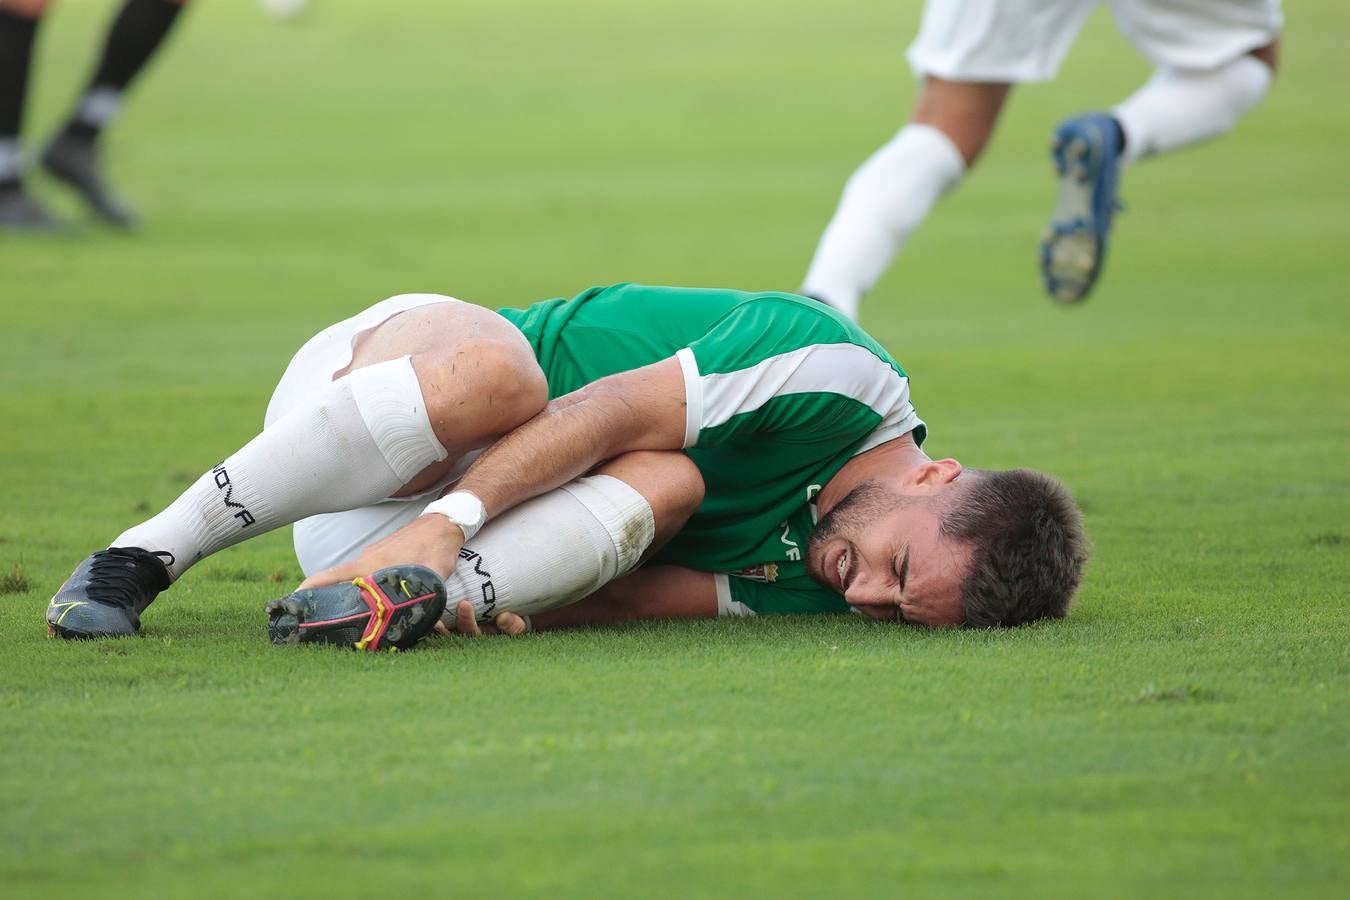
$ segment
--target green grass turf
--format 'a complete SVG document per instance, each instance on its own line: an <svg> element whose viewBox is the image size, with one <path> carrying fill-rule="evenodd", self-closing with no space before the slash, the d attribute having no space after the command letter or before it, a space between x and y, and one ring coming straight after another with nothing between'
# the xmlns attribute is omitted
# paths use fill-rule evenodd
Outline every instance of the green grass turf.
<svg viewBox="0 0 1350 900"><path fill-rule="evenodd" d="M899 125L915 93L900 54L918 19L915 4L775 2L550 3L538 0L357 4L319 1L299 22L271 22L250 3L201 3L144 83L111 138L114 174L148 219L136 238L96 231L62 241L0 238L0 625L10 639L0 672L0 895L16 897L407 894L562 895L1333 896L1350 887L1348 659L1350 346L1344 249L1350 230L1343 5L1329 0L1293 4L1284 67L1272 97L1227 140L1131 170L1106 282L1086 308L1064 312L1040 298L1032 250L1051 202L1045 135L1062 114L1122 98L1148 69L1099 13L1055 83L1019 90L981 167L933 216L865 307L865 321L907 367L936 452L986 466L1032 464L1061 474L1082 499L1097 552L1076 613L1066 622L997 634L901 631L849 618L649 625L506 640L443 640L392 658L269 647L260 608L299 574L280 532L205 562L148 613L144 639L77 646L46 640L40 623L46 599L81 557L157 507L258 428L266 396L293 349L315 330L390 293L434 289L491 304L520 303L614 280L785 288L796 285L847 173ZM41 38L29 135L41 136L66 108L112 4L57 4ZM72 212L59 188L39 183L43 197Z"/></svg>

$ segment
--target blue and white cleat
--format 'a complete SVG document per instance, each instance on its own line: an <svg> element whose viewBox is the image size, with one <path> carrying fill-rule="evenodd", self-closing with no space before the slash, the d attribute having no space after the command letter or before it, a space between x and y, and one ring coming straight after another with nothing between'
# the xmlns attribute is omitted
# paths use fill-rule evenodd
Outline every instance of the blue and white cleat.
<svg viewBox="0 0 1350 900"><path fill-rule="evenodd" d="M1103 267L1112 219L1119 206L1117 195L1120 161L1121 132L1118 122L1108 113L1088 113L1062 121L1052 136L1052 157L1060 182L1059 194L1048 228L1040 246L1040 266L1046 291L1057 303L1072 304L1083 301L1093 289Z"/></svg>

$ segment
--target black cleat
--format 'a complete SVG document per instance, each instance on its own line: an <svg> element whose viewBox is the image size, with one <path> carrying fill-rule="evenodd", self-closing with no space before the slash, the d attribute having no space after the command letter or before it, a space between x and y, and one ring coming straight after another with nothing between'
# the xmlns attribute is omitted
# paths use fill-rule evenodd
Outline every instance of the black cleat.
<svg viewBox="0 0 1350 900"><path fill-rule="evenodd" d="M110 191L101 173L99 145L93 140L64 133L57 135L41 153L41 163L48 173L76 190L99 218L111 225L130 230L137 224L137 216L123 201Z"/></svg>
<svg viewBox="0 0 1350 900"><path fill-rule="evenodd" d="M66 230L64 224L52 216L50 212L20 185L0 188L0 229L36 233L59 233Z"/></svg>
<svg viewBox="0 0 1350 900"><path fill-rule="evenodd" d="M323 643L349 646L357 650L408 649L432 631L445 609L446 595L443 581L431 570L423 566L407 565L382 569L369 576L329 586L298 591L267 604L265 610L269 616L268 633L273 644Z"/></svg>
<svg viewBox="0 0 1350 900"><path fill-rule="evenodd" d="M167 553L152 553L136 548L111 548L94 553L82 562L51 599L46 615L49 635L70 639L84 639L133 636L140 630L140 615L159 593L168 588L171 582L166 566Z"/></svg>

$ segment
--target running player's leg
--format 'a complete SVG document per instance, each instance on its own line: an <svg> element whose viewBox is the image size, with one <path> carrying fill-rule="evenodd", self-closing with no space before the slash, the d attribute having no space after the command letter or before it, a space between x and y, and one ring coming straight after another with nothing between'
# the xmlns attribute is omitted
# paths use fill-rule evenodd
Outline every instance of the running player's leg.
<svg viewBox="0 0 1350 900"><path fill-rule="evenodd" d="M37 26L51 0L0 0L0 228L36 231L52 230L59 227L57 221L24 188L22 177L22 158L20 150L20 135Z"/></svg>
<svg viewBox="0 0 1350 900"><path fill-rule="evenodd" d="M1230 0L1205 6L1181 6L1149 0L1113 0L1113 11L1122 31L1158 68L1151 80L1111 111L1079 114L1063 121L1053 134L1054 157L1060 176L1060 192L1042 250L1043 277L1050 296L1062 302L1079 302L1090 293L1102 269L1110 227L1117 202L1118 170L1129 163L1212 139L1226 133L1265 97L1274 78L1281 21L1278 0Z"/></svg>
<svg viewBox="0 0 1350 900"><path fill-rule="evenodd" d="M801 290L856 318L861 297L872 288L942 195L958 183L986 145L1012 83L1049 79L1054 73L1092 5L1091 0L931 0L925 6L921 29L908 54L912 69L925 80L910 121L855 172L846 185L838 207L819 244Z"/></svg>
<svg viewBox="0 0 1350 900"><path fill-rule="evenodd" d="M1273 81L1278 54L1278 41L1273 41L1211 70L1159 69L1150 81L1114 109L1114 114L1122 129L1123 162L1127 164L1143 158L1168 152L1218 137L1232 130L1240 119L1264 99Z"/></svg>
<svg viewBox="0 0 1350 900"><path fill-rule="evenodd" d="M74 188L100 218L113 225L129 228L135 224L135 214L107 188L101 169L99 138L103 130L117 115L125 91L160 47L178 19L186 0L125 0L110 25L102 52L90 81L67 121L42 153L42 164L51 174Z"/></svg>
<svg viewBox="0 0 1350 900"><path fill-rule="evenodd" d="M53 600L48 619L60 633L99 632L103 618L113 617L112 633L134 633L141 609L196 561L236 543L310 516L369 506L391 497L424 491L443 481L460 458L533 416L546 402L546 385L527 342L496 313L436 295L400 295L319 334L298 352L272 399L263 433L207 471L163 512L119 535L110 548L86 560ZM101 572L114 557L119 568L141 571L143 584L127 604L108 596L114 608L57 609L61 604L101 599Z"/></svg>
<svg viewBox="0 0 1350 900"><path fill-rule="evenodd" d="M925 79L911 121L857 169L846 184L834 216L824 231L800 291L825 302L857 320L862 297L873 287L943 194L959 182L988 141L1010 85L1003 83L959 82L930 76Z"/></svg>

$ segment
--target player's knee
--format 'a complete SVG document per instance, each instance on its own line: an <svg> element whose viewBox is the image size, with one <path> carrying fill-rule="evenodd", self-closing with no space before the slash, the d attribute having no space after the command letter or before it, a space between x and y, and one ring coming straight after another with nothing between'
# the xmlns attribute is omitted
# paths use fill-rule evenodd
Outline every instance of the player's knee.
<svg viewBox="0 0 1350 900"><path fill-rule="evenodd" d="M703 501L705 494L705 485L701 473L690 457L682 451L646 451L665 457L662 461L666 479L665 491L670 495L667 500L668 506L683 520L691 516Z"/></svg>
<svg viewBox="0 0 1350 900"><path fill-rule="evenodd" d="M703 501L705 486L700 471L684 451L667 451L645 450L626 453L605 464L597 471L620 479L642 494L652 508L659 525L664 522L682 522L688 519Z"/></svg>
<svg viewBox="0 0 1350 900"><path fill-rule="evenodd" d="M546 378L532 352L523 341L492 339L476 343L469 351L478 361L481 375L474 379L475 386L490 398L490 407L497 409L508 429L520 425L540 412L548 402L548 387Z"/></svg>
<svg viewBox="0 0 1350 900"><path fill-rule="evenodd" d="M428 349L412 355L413 366L417 374L432 422L444 422L462 436L473 434L496 436L519 426L542 410L548 399L547 382L533 355L523 342L491 338L462 341L450 349Z"/></svg>

